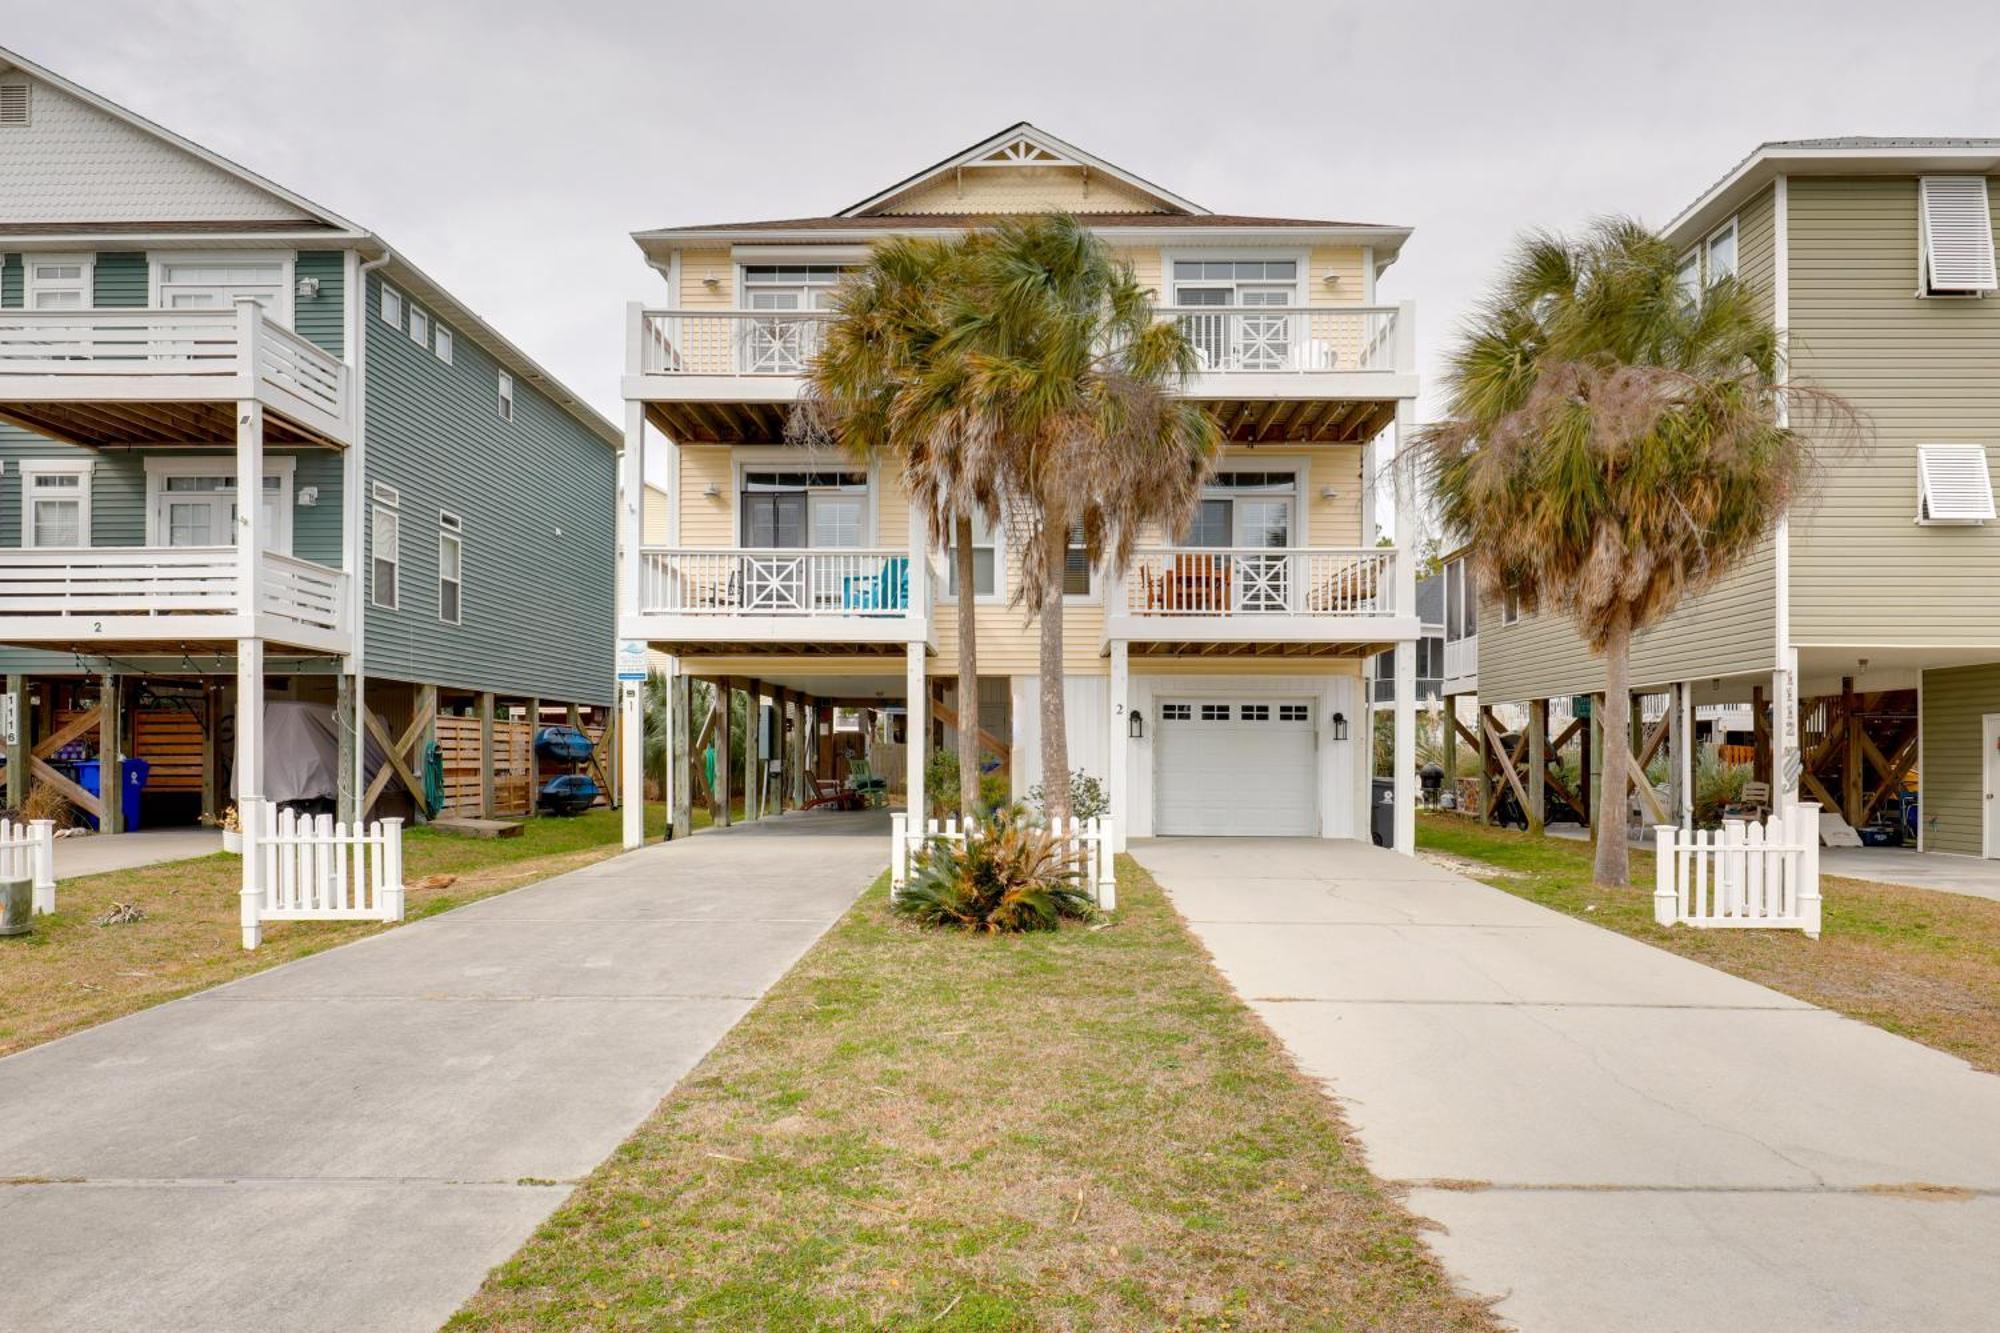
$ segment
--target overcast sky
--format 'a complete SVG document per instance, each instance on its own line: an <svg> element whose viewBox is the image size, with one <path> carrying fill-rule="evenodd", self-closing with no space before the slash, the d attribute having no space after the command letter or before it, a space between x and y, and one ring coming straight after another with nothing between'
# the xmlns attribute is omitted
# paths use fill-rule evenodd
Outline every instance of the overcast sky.
<svg viewBox="0 0 2000 1333"><path fill-rule="evenodd" d="M829 213L1022 118L1215 211L1400 223L1416 233L1380 286L1382 300L1415 299L1427 372L1515 235L1619 211L1662 224L1761 140L1839 134L2000 135L2000 41L1991 4L1875 3L1400 3L1192 4L1170 3L618 3L608 0L340 3L0 0L0 42L382 234L615 420L623 302L666 298L628 236L639 227Z"/></svg>

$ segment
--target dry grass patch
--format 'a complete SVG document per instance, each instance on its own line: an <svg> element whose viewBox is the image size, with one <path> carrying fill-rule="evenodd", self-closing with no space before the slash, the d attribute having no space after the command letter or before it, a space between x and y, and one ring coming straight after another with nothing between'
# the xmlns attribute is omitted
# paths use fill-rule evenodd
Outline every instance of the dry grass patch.
<svg viewBox="0 0 2000 1333"><path fill-rule="evenodd" d="M0 940L0 1054L10 1053L161 1002L277 965L389 927L370 922L277 922L266 925L263 945L254 952L241 949L239 915L240 857L217 855L63 881L58 888L58 913L37 918L33 935ZM416 919L591 863L620 850L619 812L598 810L569 820L532 819L518 839L473 840L415 828L405 831L407 916ZM109 925L96 924L121 903L138 907L143 918ZM647 812L652 835L661 832L662 811Z"/></svg>
<svg viewBox="0 0 2000 1333"><path fill-rule="evenodd" d="M1293 1068L1267 1030L1236 1000L1144 871L1122 859L1117 924L1008 938L927 932L892 918L880 883L775 988L449 1325L451 1329L1150 1328L1491 1329L1485 1309L1455 1296L1421 1242L1417 1225L1369 1177L1330 1100Z"/></svg>
<svg viewBox="0 0 2000 1333"><path fill-rule="evenodd" d="M1652 922L1652 855L1634 848L1631 873L1636 887L1608 892L1591 884L1591 847L1587 843L1487 828L1451 816L1426 815L1419 822L1419 847L1472 861L1479 867L1466 872L1499 888L1956 1055L1985 1071L2000 1073L2000 902L1950 893L1823 876L1823 933L1817 942L1793 931L1664 929Z"/></svg>

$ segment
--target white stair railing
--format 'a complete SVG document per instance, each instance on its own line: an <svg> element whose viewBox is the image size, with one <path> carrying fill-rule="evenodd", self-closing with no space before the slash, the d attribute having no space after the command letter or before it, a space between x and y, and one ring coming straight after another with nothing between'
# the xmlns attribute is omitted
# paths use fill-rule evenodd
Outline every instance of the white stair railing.
<svg viewBox="0 0 2000 1333"><path fill-rule="evenodd" d="M1655 827L1655 920L1660 925L1683 924L1698 928L1796 929L1815 939L1820 936L1822 911L1818 864L1818 803L1804 802L1772 815L1766 823L1726 819L1719 830L1684 830L1670 824Z"/></svg>

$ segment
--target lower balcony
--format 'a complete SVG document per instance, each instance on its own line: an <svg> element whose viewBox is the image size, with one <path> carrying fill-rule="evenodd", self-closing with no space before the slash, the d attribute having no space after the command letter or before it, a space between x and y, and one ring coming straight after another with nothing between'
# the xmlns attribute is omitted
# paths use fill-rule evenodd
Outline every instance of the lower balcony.
<svg viewBox="0 0 2000 1333"><path fill-rule="evenodd" d="M628 620L620 634L656 643L721 650L731 645L767 647L782 644L797 652L852 652L872 647L897 647L927 639L931 571L921 563L914 570L907 550L844 548L812 549L699 549L644 547L639 556L637 623Z"/></svg>
<svg viewBox="0 0 2000 1333"><path fill-rule="evenodd" d="M100 653L176 646L223 645L254 634L275 645L315 652L351 652L346 575L339 570L268 550L260 555L257 606L246 607L237 552L233 547L121 547L109 548L8 550L0 553L0 642Z"/></svg>
<svg viewBox="0 0 2000 1333"><path fill-rule="evenodd" d="M1112 585L1105 614L1105 640L1126 640L1134 653L1162 655L1193 654L1289 654L1367 656L1420 634L1419 620L1396 597L1396 551L1388 548L1253 548L1144 548L1135 552L1123 576Z"/></svg>

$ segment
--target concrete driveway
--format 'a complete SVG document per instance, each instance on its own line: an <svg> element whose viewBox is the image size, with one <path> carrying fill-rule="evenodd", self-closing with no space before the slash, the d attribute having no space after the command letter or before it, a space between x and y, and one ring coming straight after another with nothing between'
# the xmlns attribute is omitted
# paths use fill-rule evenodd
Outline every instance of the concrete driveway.
<svg viewBox="0 0 2000 1333"><path fill-rule="evenodd" d="M1349 842L1205 840L1135 840L1131 852L1160 880L1227 976L1310 1072L1341 1099L1378 1175L1409 1185L1411 1209L1442 1224L1430 1242L1465 1289L1501 1298L1497 1310L1526 1330L1956 1329L1994 1326L2000 1281L2000 1081L1943 1054L1524 901L1429 864Z"/></svg>
<svg viewBox="0 0 2000 1333"><path fill-rule="evenodd" d="M799 814L646 849L166 1005L0 1060L0 1235L6 1237L0 1328L86 1330L434 1330L632 1129L879 873L887 858L886 816Z"/></svg>

